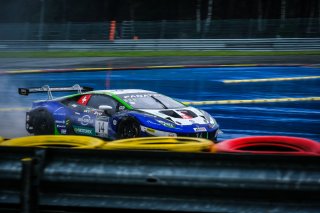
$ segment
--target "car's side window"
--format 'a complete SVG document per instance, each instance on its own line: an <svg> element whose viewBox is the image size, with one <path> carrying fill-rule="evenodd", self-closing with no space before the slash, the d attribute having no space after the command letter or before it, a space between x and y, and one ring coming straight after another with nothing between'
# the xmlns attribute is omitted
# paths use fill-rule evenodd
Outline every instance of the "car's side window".
<svg viewBox="0 0 320 213"><path fill-rule="evenodd" d="M62 100L61 103L67 106L71 107L73 105L80 105L78 102L80 101L78 100L82 98L82 95L75 95L75 96Z"/></svg>
<svg viewBox="0 0 320 213"><path fill-rule="evenodd" d="M119 107L119 102L115 100L111 97L104 95L92 95L88 103L87 102L87 106L92 107L96 109L99 109L99 106L104 105L108 105L112 107L113 108L112 112L114 113L118 111Z"/></svg>

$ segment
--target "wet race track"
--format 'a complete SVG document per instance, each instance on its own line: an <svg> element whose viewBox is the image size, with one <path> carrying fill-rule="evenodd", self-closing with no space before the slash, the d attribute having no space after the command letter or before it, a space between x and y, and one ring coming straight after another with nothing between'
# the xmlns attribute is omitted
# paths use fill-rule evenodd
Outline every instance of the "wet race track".
<svg viewBox="0 0 320 213"><path fill-rule="evenodd" d="M271 99L275 100L286 98L300 98L319 97L320 85L320 68L303 66L290 67L286 66L280 67L231 67L151 69L141 70L119 70L47 73L19 74L4 74L0 76L0 136L8 138L27 135L24 126L26 109L31 106L32 101L47 98L46 94L33 94L29 96L19 96L17 92L18 87L39 87L45 85L49 85L53 87L62 86L71 86L75 84L92 87L96 89L109 89L136 88L156 91L172 97L182 101L202 102L208 101ZM206 110L216 118L224 134L220 135L219 140L252 135L281 135L303 137L320 141L320 100L301 100L299 101L253 103L227 103L213 104L199 103L196 107ZM228 82L228 80L264 79L271 77L270 81ZM55 97L66 94L53 93ZM274 78L295 78L293 79L272 79ZM297 77L310 77L305 79L301 79Z"/></svg>

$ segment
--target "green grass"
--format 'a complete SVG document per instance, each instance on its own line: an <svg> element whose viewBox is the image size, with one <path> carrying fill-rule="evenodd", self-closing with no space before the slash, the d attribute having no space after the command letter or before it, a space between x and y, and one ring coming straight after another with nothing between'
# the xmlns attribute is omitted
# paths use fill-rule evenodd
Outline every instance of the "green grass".
<svg viewBox="0 0 320 213"><path fill-rule="evenodd" d="M3 58L50 58L73 57L147 57L170 56L276 56L299 55L320 55L320 51L43 51L33 51L31 52L0 52L0 57Z"/></svg>
<svg viewBox="0 0 320 213"><path fill-rule="evenodd" d="M320 51L56 51L44 52L40 51L24 52L11 52L0 52L0 57L3 58L54 58L77 57L144 57L167 56L275 56L298 55L320 55Z"/></svg>

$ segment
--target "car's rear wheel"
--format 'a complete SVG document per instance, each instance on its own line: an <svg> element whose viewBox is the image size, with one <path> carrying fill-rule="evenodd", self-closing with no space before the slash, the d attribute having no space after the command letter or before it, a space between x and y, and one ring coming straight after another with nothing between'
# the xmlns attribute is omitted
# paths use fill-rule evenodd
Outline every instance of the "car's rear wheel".
<svg viewBox="0 0 320 213"><path fill-rule="evenodd" d="M119 123L117 135L119 139L131 138L140 137L140 131L141 133L140 125L135 119L131 118L126 118L128 119L124 119L120 124Z"/></svg>
<svg viewBox="0 0 320 213"><path fill-rule="evenodd" d="M34 133L36 135L50 135L54 134L54 120L52 116L47 110L43 109L39 109L39 110L34 111L33 115L34 121L33 119Z"/></svg>

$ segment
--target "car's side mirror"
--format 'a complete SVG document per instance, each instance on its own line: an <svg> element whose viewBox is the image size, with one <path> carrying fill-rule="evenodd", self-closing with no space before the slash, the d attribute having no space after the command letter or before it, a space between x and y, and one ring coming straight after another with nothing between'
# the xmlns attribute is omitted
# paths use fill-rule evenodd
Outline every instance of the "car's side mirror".
<svg viewBox="0 0 320 213"><path fill-rule="evenodd" d="M112 113L113 107L108 105L100 105L99 108L100 110L104 110L105 113L111 115Z"/></svg>

